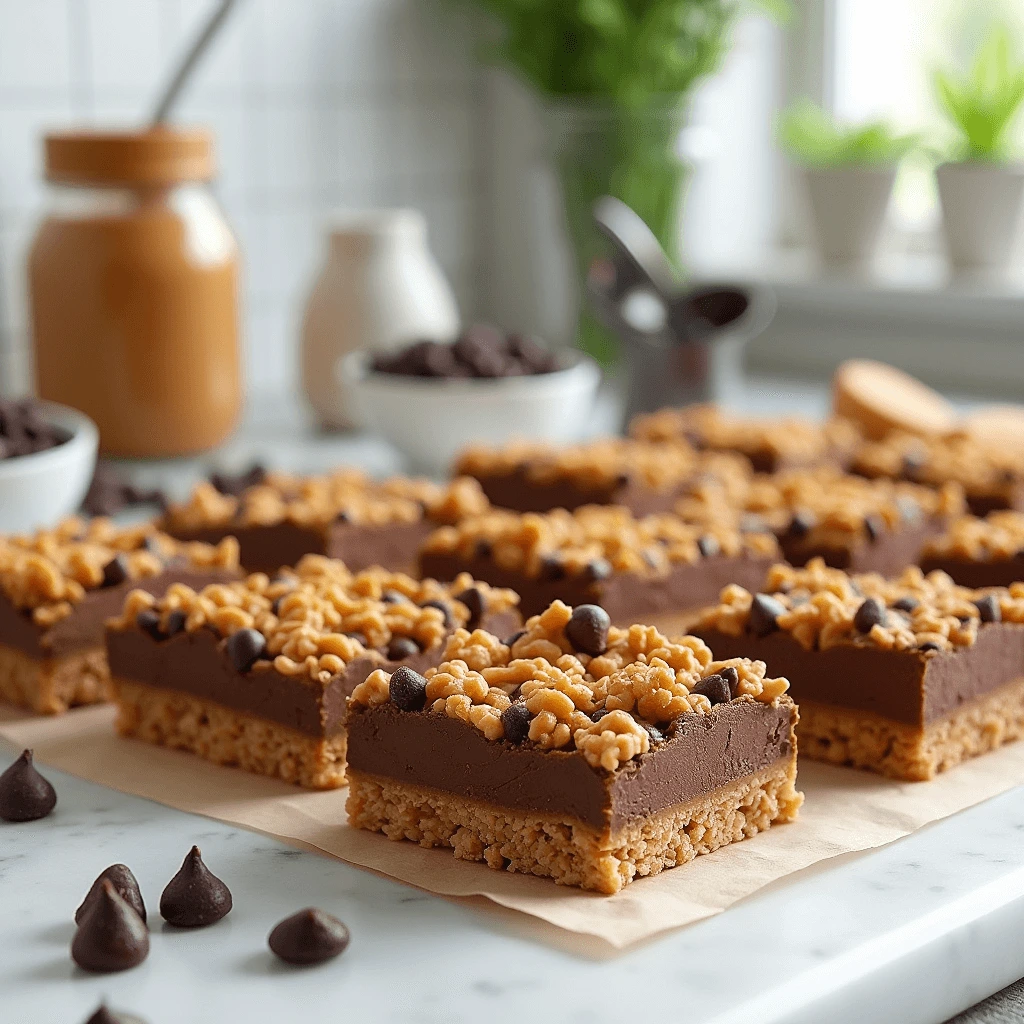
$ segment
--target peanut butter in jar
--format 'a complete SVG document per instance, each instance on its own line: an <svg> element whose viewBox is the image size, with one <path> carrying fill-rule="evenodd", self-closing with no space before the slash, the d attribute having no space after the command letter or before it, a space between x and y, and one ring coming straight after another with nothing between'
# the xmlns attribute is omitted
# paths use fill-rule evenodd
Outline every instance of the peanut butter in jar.
<svg viewBox="0 0 1024 1024"><path fill-rule="evenodd" d="M205 131L161 128L139 133L55 133L46 137L46 176L52 187L51 205L37 232L29 256L29 282L36 379L38 396L79 408L98 423L101 451L118 456L161 457L184 455L214 447L230 433L239 418L242 400L238 318L239 259L236 242L207 186L213 172L212 139Z"/></svg>

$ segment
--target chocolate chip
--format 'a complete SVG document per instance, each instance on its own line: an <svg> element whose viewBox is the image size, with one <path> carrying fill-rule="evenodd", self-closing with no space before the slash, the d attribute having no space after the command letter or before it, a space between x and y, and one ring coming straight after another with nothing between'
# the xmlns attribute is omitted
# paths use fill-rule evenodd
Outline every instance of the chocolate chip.
<svg viewBox="0 0 1024 1024"><path fill-rule="evenodd" d="M505 739L514 744L522 744L528 737L532 715L524 703L512 703L501 715L501 720L504 730Z"/></svg>
<svg viewBox="0 0 1024 1024"><path fill-rule="evenodd" d="M930 641L920 645L918 649L923 652L934 651L938 651L941 650L940 644Z"/></svg>
<svg viewBox="0 0 1024 1024"><path fill-rule="evenodd" d="M901 464L901 471L903 475L909 478L913 478L926 466L927 459L924 454L917 452L908 452L903 456Z"/></svg>
<svg viewBox="0 0 1024 1024"><path fill-rule="evenodd" d="M387 648L387 658L391 661L401 661L420 653L420 648L416 641L409 637L401 636L394 636L390 641Z"/></svg>
<svg viewBox="0 0 1024 1024"><path fill-rule="evenodd" d="M348 512L344 510L340 510L335 513L333 520L336 523L341 523L343 524L351 522L351 518Z"/></svg>
<svg viewBox="0 0 1024 1024"><path fill-rule="evenodd" d="M631 481L631 475L627 472L619 472L615 478L615 488L619 490L627 488Z"/></svg>
<svg viewBox="0 0 1024 1024"><path fill-rule="evenodd" d="M136 615L136 624L138 628L148 634L153 640L162 640L164 635L161 628L160 615L155 611L151 609L144 609Z"/></svg>
<svg viewBox="0 0 1024 1024"><path fill-rule="evenodd" d="M17 760L0 775L0 819L11 822L26 822L40 819L48 815L56 806L57 798L54 788L34 767L32 751L26 748Z"/></svg>
<svg viewBox="0 0 1024 1024"><path fill-rule="evenodd" d="M138 915L145 922L148 917L138 882L132 871L125 864L114 864L105 869L95 880L82 903L76 911L74 919L76 924L80 924L99 896L104 881L109 881L117 893Z"/></svg>
<svg viewBox="0 0 1024 1024"><path fill-rule="evenodd" d="M798 511L793 514L787 528L787 534L792 537L799 539L805 537L813 528L815 524L815 519L810 513L802 511Z"/></svg>
<svg viewBox="0 0 1024 1024"><path fill-rule="evenodd" d="M540 562L539 579L546 581L557 581L563 579L566 575L564 566L557 556L551 555L545 555Z"/></svg>
<svg viewBox="0 0 1024 1024"><path fill-rule="evenodd" d="M593 722L597 722L611 712L606 709L601 708L591 713L589 717Z"/></svg>
<svg viewBox="0 0 1024 1024"><path fill-rule="evenodd" d="M287 917L276 925L268 937L268 946L279 958L292 965L309 965L321 963L336 957L346 949L350 941L349 929L338 919L316 908L307 908Z"/></svg>
<svg viewBox="0 0 1024 1024"><path fill-rule="evenodd" d="M582 575L585 580L589 582L598 582L611 576L613 571L611 564L606 559L600 558L596 558L587 563L583 569Z"/></svg>
<svg viewBox="0 0 1024 1024"><path fill-rule="evenodd" d="M168 637L173 636L182 631L185 627L187 619L186 613L180 609L174 609L166 616L165 632Z"/></svg>
<svg viewBox="0 0 1024 1024"><path fill-rule="evenodd" d="M155 536L149 535L142 540L142 548L150 553L160 556L162 553L162 548L158 540Z"/></svg>
<svg viewBox="0 0 1024 1024"><path fill-rule="evenodd" d="M369 647L368 639L363 633L356 631L349 631L342 634L358 642L365 647Z"/></svg>
<svg viewBox="0 0 1024 1024"><path fill-rule="evenodd" d="M138 914L116 891L111 881L106 879L101 882L101 888L78 927L71 946L71 955L76 964L83 969L95 973L110 973L125 970L136 966L144 961L149 951L149 933L146 925Z"/></svg>
<svg viewBox="0 0 1024 1024"><path fill-rule="evenodd" d="M698 549L701 555L706 558L714 557L720 553L720 545L718 541L714 536L708 535L703 535L697 541Z"/></svg>
<svg viewBox="0 0 1024 1024"><path fill-rule="evenodd" d="M728 680L721 674L712 674L702 679L696 684L691 692L704 695L713 706L718 704L727 702L732 699L732 691Z"/></svg>
<svg viewBox="0 0 1024 1024"><path fill-rule="evenodd" d="M124 554L120 553L103 566L102 587L110 587L119 585L129 578L128 562Z"/></svg>
<svg viewBox="0 0 1024 1024"><path fill-rule="evenodd" d="M718 673L726 681L729 686L731 699L737 695L739 682L739 677L738 670L733 666L727 666Z"/></svg>
<svg viewBox="0 0 1024 1024"><path fill-rule="evenodd" d="M258 630L251 628L243 628L231 634L226 643L226 650L229 658L235 670L241 673L248 672L256 661L266 652L266 639Z"/></svg>
<svg viewBox="0 0 1024 1024"><path fill-rule="evenodd" d="M748 626L750 630L755 636L763 637L779 629L777 619L786 612L785 606L775 598L765 594L758 593L754 595L749 613Z"/></svg>
<svg viewBox="0 0 1024 1024"><path fill-rule="evenodd" d="M519 630L503 641L504 645L511 648L520 638L526 635L526 630Z"/></svg>
<svg viewBox="0 0 1024 1024"><path fill-rule="evenodd" d="M112 1011L103 1003L98 1008L88 1019L85 1024L146 1024L141 1019L135 1016Z"/></svg>
<svg viewBox="0 0 1024 1024"><path fill-rule="evenodd" d="M909 613L913 612L919 605L919 600L912 596L907 595L900 598L894 603L892 607L897 610Z"/></svg>
<svg viewBox="0 0 1024 1024"><path fill-rule="evenodd" d="M469 618L467 622L467 628L473 630L479 625L486 609L486 605L483 595L477 587L470 587L455 596L456 600L466 606L469 612Z"/></svg>
<svg viewBox="0 0 1024 1024"><path fill-rule="evenodd" d="M992 623L1001 621L1001 608L997 596L990 593L978 598L974 603L978 609L981 621L984 623Z"/></svg>
<svg viewBox="0 0 1024 1024"><path fill-rule="evenodd" d="M879 515L870 514L864 517L864 527L869 539L873 542L884 532L885 526L884 522Z"/></svg>
<svg viewBox="0 0 1024 1024"><path fill-rule="evenodd" d="M254 463L248 470L238 474L231 474L216 472L210 475L210 482L216 490L225 495L236 497L240 496L251 487L259 485L265 481L267 474L265 467L258 463Z"/></svg>
<svg viewBox="0 0 1024 1024"><path fill-rule="evenodd" d="M381 601L386 604L392 604L403 603L409 599L402 593L392 589L384 590L381 596Z"/></svg>
<svg viewBox="0 0 1024 1024"><path fill-rule="evenodd" d="M177 927L190 928L206 927L215 923L227 915L232 908L232 898L228 887L205 866L198 846L193 846L176 875L169 882L163 891L160 902L160 914L167 922Z"/></svg>
<svg viewBox="0 0 1024 1024"><path fill-rule="evenodd" d="M570 619L564 628L565 635L576 651L595 656L603 654L607 648L608 634L611 623L607 612L598 605L586 604L577 606L573 611Z"/></svg>
<svg viewBox="0 0 1024 1024"><path fill-rule="evenodd" d="M421 710L425 706L427 680L417 672L407 666L401 666L392 675L390 681L390 702L403 711L412 712Z"/></svg>
<svg viewBox="0 0 1024 1024"><path fill-rule="evenodd" d="M481 539L476 542L474 549L475 557L483 559L487 559L491 557L493 550L491 542L485 539Z"/></svg>
<svg viewBox="0 0 1024 1024"><path fill-rule="evenodd" d="M439 609L443 612L444 618L444 627L451 628L454 623L450 607L445 602L438 600L428 600L420 606L426 608L430 607Z"/></svg>
<svg viewBox="0 0 1024 1024"><path fill-rule="evenodd" d="M870 597L863 601L855 613L853 624L860 633L868 633L876 625L884 625L887 619L885 606L876 598Z"/></svg>

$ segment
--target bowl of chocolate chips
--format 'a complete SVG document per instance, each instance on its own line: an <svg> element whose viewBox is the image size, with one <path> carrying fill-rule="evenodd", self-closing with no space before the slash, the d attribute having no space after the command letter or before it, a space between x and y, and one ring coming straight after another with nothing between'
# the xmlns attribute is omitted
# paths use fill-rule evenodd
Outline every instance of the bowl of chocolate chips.
<svg viewBox="0 0 1024 1024"><path fill-rule="evenodd" d="M337 369L350 398L356 421L364 428L382 435L400 449L416 468L429 472L445 472L458 452L471 443L501 444L513 438L561 443L579 439L588 424L601 374L595 362L576 351L553 352L531 337L506 333L485 324L467 328L455 342L418 341L394 351L383 353L352 353L341 360Z"/></svg>
<svg viewBox="0 0 1024 1024"><path fill-rule="evenodd" d="M33 399L0 399L0 533L24 532L51 525L78 509L89 486L97 457L98 431L93 421L80 412L65 406Z"/></svg>

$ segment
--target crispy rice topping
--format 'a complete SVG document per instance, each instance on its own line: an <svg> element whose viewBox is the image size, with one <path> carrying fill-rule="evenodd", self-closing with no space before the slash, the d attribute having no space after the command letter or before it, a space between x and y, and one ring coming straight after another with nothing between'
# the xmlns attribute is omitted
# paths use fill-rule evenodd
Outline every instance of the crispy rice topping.
<svg viewBox="0 0 1024 1024"><path fill-rule="evenodd" d="M923 551L923 557L950 557L976 562L997 562L1011 559L1024 551L1024 513L1012 511L991 512L985 519L967 516L957 519L945 534L928 542Z"/></svg>

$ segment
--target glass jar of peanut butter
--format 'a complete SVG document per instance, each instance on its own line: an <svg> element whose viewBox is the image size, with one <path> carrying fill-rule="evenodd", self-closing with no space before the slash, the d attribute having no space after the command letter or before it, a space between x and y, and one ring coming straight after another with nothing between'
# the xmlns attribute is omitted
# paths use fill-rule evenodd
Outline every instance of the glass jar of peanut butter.
<svg viewBox="0 0 1024 1024"><path fill-rule="evenodd" d="M51 186L51 204L36 233L29 256L29 286L37 390L40 397L73 406L91 416L99 426L101 451L117 456L162 457L183 455L215 447L237 423L242 400L238 318L239 257L236 242L207 186L213 174L212 138L207 132L164 127L139 133L53 133L45 138L46 176Z"/></svg>

